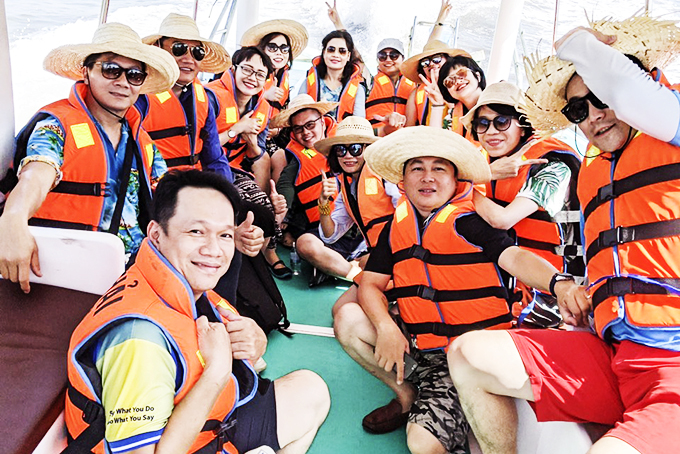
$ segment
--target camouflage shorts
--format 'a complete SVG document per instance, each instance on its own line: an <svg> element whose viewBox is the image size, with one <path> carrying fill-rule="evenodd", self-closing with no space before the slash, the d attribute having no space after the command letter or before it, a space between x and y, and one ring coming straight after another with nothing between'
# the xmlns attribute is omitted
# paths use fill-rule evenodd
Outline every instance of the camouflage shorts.
<svg viewBox="0 0 680 454"><path fill-rule="evenodd" d="M418 352L416 358L419 366L408 380L418 387L418 396L410 411L409 422L414 423L428 430L439 440L449 453L456 454L469 453L467 436L470 428L466 420L459 401L457 392L453 385L449 373L446 354L442 352L425 353Z"/></svg>

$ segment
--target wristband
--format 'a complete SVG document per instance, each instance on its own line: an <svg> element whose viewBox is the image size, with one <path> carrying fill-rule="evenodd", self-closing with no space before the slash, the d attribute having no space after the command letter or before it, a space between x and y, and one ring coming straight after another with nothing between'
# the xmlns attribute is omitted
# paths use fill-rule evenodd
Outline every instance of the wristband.
<svg viewBox="0 0 680 454"><path fill-rule="evenodd" d="M557 282L566 281L570 281L574 282L574 276L570 274L566 273L555 273L550 280L549 289L551 295L556 297L555 290L555 286Z"/></svg>
<svg viewBox="0 0 680 454"><path fill-rule="evenodd" d="M320 214L321 215L326 215L326 216L330 215L331 211L330 203L328 201L327 203L323 205L319 203L317 207Z"/></svg>
<svg viewBox="0 0 680 454"><path fill-rule="evenodd" d="M442 26L445 24L441 22L439 22L434 25L438 26Z"/></svg>

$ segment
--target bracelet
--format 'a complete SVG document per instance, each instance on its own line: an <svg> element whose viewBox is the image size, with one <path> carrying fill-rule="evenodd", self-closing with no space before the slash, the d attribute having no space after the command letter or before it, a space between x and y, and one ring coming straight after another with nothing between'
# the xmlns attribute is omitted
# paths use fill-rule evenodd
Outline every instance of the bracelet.
<svg viewBox="0 0 680 454"><path fill-rule="evenodd" d="M330 203L327 202L326 204L322 205L319 203L317 207L320 214L321 215L326 215L326 216L330 215L331 211Z"/></svg>
<svg viewBox="0 0 680 454"><path fill-rule="evenodd" d="M445 24L441 22L439 22L434 25L438 26L444 26Z"/></svg>

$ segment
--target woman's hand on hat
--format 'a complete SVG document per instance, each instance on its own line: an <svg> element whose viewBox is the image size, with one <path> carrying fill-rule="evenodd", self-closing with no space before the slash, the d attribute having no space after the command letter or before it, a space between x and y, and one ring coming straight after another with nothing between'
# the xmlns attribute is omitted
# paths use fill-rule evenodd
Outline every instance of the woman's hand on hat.
<svg viewBox="0 0 680 454"><path fill-rule="evenodd" d="M424 89L431 103L435 106L442 107L445 103L445 101L438 86L439 68L432 68L430 71L430 81L421 74L418 75L423 83Z"/></svg>
<svg viewBox="0 0 680 454"><path fill-rule="evenodd" d="M559 40L555 42L554 46L556 50L571 36L575 33L581 30L585 30L593 35L601 42L607 45L612 45L616 41L617 37L614 35L607 35L599 31L595 30L591 28L581 26L571 30Z"/></svg>
<svg viewBox="0 0 680 454"><path fill-rule="evenodd" d="M324 206L328 204L332 200L335 195L337 190L337 186L334 178L328 178L324 170L321 170L321 174L322 180L321 189L318 204Z"/></svg>

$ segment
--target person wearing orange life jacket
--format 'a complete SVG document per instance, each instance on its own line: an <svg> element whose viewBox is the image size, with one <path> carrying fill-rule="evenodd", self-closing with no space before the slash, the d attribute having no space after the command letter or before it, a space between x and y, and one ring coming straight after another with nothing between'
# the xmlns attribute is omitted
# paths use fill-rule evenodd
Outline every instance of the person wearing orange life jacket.
<svg viewBox="0 0 680 454"><path fill-rule="evenodd" d="M489 85L481 95L476 105L461 119L461 123L470 131L474 140L478 140L491 161L492 181L486 188L486 198L476 190L473 197L476 211L493 227L501 229L513 229L517 237L518 245L546 259L560 271L583 277L585 273L579 223L581 218L576 193L576 179L582 157L563 142L552 138L541 140L534 138L533 128L516 109L523 101L523 92L516 86L507 81ZM516 299L522 302L513 309L520 325L525 322L531 325L545 327L558 326L561 321L555 298L551 295L534 291L518 282ZM513 170L514 176L500 177L493 167L499 165L508 171Z"/></svg>
<svg viewBox="0 0 680 454"><path fill-rule="evenodd" d="M509 327L512 319L500 268L536 287L546 290L556 269L538 257L515 246L512 238L504 231L494 229L475 213L472 201L472 184L489 182L491 174L483 155L469 142L453 132L424 126L400 129L369 146L364 153L366 162L376 173L392 183L402 182L405 196L396 208L393 219L385 225L370 256L359 285L358 302L346 302L335 311L334 326L336 335L343 348L365 368L395 391L397 398L366 416L362 424L367 431L382 433L395 429L407 422L407 441L413 452L466 452L468 427L448 374L445 351L453 338L473 329L500 329ZM396 299L407 334L403 333L390 315L387 302ZM409 352L418 363L408 382L404 380L404 355ZM394 289L386 292L389 281L394 281Z"/></svg>
<svg viewBox="0 0 680 454"><path fill-rule="evenodd" d="M25 292L29 291L29 269L41 276L37 246L28 228L29 223L70 228L106 231L117 235L122 239L127 254L134 254L141 243L150 208L152 187L167 169L161 155L141 126L140 115L132 107L139 94L169 89L178 77L179 71L173 58L162 50L145 45L133 30L123 24L109 23L98 27L91 44L63 46L52 51L45 59L44 66L50 72L77 81L68 98L49 105L40 111L18 135L12 176L18 176L18 180L2 182L2 192L11 191L6 200L0 222L0 273L6 279L19 283Z"/></svg>
<svg viewBox="0 0 680 454"><path fill-rule="evenodd" d="M71 442L69 448L75 452L120 452L151 453L170 449L190 453L247 452L261 446L305 453L329 410L330 402L327 386L319 376L310 371L300 370L274 381L258 377L251 365L266 349L266 336L253 320L239 315L231 305L211 290L228 267L234 251L235 211L239 209L239 196L234 187L213 172L170 171L158 184L152 221L136 262L97 303L74 331L69 350L68 374L70 386L66 403L65 418Z"/></svg>
<svg viewBox="0 0 680 454"><path fill-rule="evenodd" d="M677 85L669 87L656 66L668 64L677 56L680 30L673 22L654 20L645 16L616 21L603 20L592 22L592 29L575 28L556 43L557 55L533 63L526 105L522 109L535 129L546 135L576 123L590 142L578 178L577 193L581 206L589 288L577 287L572 301L559 298L560 286L570 285L570 275L557 274L552 281L564 320L575 325L591 324L594 331L516 330L492 336L481 332L459 338L449 352L450 370L464 403L472 401L470 420L482 448L501 453L516 452L514 402L505 395L532 401L539 420L592 421L612 428L590 448L593 453L643 453L676 451L680 438L673 422L680 416L680 321L677 316L680 305L680 232L678 228L680 189L677 168L680 162L680 105Z"/></svg>
<svg viewBox="0 0 680 454"><path fill-rule="evenodd" d="M274 71L269 57L259 49L251 46L242 48L235 52L232 59L233 67L222 75L220 79L210 82L207 86L209 90L208 94L215 110L219 137L232 167L239 168L253 174L257 183L264 192L268 194L271 173L269 156L265 151L268 124L272 108L263 96L263 89L266 79Z"/></svg>
<svg viewBox="0 0 680 454"><path fill-rule="evenodd" d="M378 139L374 134L370 123L365 118L350 116L338 124L334 137L318 141L315 146L319 152L327 155L330 171L339 178L341 191L337 195L337 181L330 175L323 174L321 191L318 197L318 207L320 222L317 231L303 234L297 241L297 250L301 257L323 272L351 281L361 270L361 264L365 263L366 255L375 244L383 226L394 212L394 208L401 195L396 185L386 182L365 165L362 154L365 147ZM345 235L353 226L357 226L364 240L346 256L327 246L343 240ZM336 197L332 211L329 203L332 197Z"/></svg>
<svg viewBox="0 0 680 454"><path fill-rule="evenodd" d="M220 173L232 182L233 178L228 161L220 144L215 121L215 114L204 88L197 78L198 72L221 73L231 66L230 56L221 45L201 37L194 20L187 16L171 13L161 23L159 32L142 39L145 43L157 46L170 53L176 61L180 70L180 76L173 89L150 95L140 96L135 105L144 117L143 126L155 142L169 167L192 168L203 168Z"/></svg>
<svg viewBox="0 0 680 454"><path fill-rule="evenodd" d="M322 41L322 55L314 58L312 62L312 66L307 73L306 84L301 86L299 94L305 93L311 96L314 101L339 102L337 111L330 112L332 116L339 121L350 115L365 117L365 106L366 94L359 66L353 62L354 54L354 43L350 34L345 30L335 30L326 35Z"/></svg>
<svg viewBox="0 0 680 454"><path fill-rule="evenodd" d="M401 74L400 70L404 55L403 44L398 39L388 38L379 42L377 55L378 65L378 73L375 77L373 86L366 104L366 116L376 130L378 136L384 136L405 125L406 121L406 103L411 93L416 87L415 83Z"/></svg>

